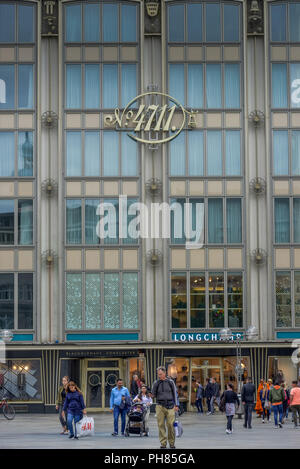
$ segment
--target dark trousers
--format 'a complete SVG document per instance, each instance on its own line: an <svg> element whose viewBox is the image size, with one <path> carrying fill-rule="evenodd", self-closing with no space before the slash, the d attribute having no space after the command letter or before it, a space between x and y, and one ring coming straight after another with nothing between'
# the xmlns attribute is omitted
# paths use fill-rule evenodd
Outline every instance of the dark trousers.
<svg viewBox="0 0 300 469"><path fill-rule="evenodd" d="M296 406L291 405L291 408L293 416L294 426L297 426L297 414L299 417L299 425L300 423L300 405L294 405Z"/></svg>
<svg viewBox="0 0 300 469"><path fill-rule="evenodd" d="M254 405L254 403L245 403L244 408L244 423L245 427L251 428L252 417L252 413Z"/></svg>
<svg viewBox="0 0 300 469"><path fill-rule="evenodd" d="M198 410L198 412L204 413L203 412L202 398L198 398L200 399L197 399L195 403Z"/></svg>
<svg viewBox="0 0 300 469"><path fill-rule="evenodd" d="M210 412L211 412L211 407L210 409L211 405L210 407L211 397L207 397L206 399L207 407L207 411Z"/></svg>
<svg viewBox="0 0 300 469"><path fill-rule="evenodd" d="M65 412L65 417L62 416L63 406L61 405L59 405L59 419L61 424L64 429L67 427L67 412Z"/></svg>
<svg viewBox="0 0 300 469"><path fill-rule="evenodd" d="M264 406L264 402L262 402L263 414L262 413L263 417L264 420L266 416L267 418L268 422L270 418L270 412L268 408L267 410Z"/></svg>
<svg viewBox="0 0 300 469"><path fill-rule="evenodd" d="M125 431L126 419L126 412L127 414L126 408L122 409L120 409L120 407L115 405L113 409L114 423L114 432L117 433L118 433L118 424L120 414L121 416L121 431L122 435Z"/></svg>
<svg viewBox="0 0 300 469"><path fill-rule="evenodd" d="M232 415L228 416L227 417L227 430L233 431L232 430L232 421L234 416Z"/></svg>

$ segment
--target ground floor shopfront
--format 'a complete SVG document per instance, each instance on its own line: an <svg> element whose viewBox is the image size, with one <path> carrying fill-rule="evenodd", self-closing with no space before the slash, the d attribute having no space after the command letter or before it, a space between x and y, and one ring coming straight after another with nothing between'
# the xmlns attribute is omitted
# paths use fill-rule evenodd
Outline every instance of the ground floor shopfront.
<svg viewBox="0 0 300 469"><path fill-rule="evenodd" d="M169 344L160 345L141 344L137 345L85 345L63 346L56 345L46 347L13 345L8 347L5 365L0 363L0 395L7 395L21 412L54 412L57 390L62 377L66 375L77 382L83 392L87 408L94 412L108 410L111 391L120 376L126 385L129 389L134 373L150 387L156 378L156 370L159 365L165 365L169 374L176 382L180 401L186 410L195 412L196 388L196 380L205 385L206 378L215 377L223 390L226 382L233 382L236 386L236 349L234 344ZM294 350L289 344L269 343L242 347L241 359L244 379L251 375L257 386L260 379L281 377L289 384L299 376L299 367L293 363L291 357Z"/></svg>

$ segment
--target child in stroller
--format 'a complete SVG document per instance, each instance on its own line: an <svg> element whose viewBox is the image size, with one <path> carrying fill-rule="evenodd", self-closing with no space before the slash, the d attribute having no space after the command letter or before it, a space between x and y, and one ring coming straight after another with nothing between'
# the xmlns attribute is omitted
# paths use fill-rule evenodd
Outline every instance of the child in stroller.
<svg viewBox="0 0 300 469"><path fill-rule="evenodd" d="M144 435L149 437L149 431L148 427L146 427L145 423L145 419L147 412L147 406L141 403L133 403L128 413L128 419L125 431L125 436L129 437L130 434L134 434L138 435L138 433L141 437Z"/></svg>

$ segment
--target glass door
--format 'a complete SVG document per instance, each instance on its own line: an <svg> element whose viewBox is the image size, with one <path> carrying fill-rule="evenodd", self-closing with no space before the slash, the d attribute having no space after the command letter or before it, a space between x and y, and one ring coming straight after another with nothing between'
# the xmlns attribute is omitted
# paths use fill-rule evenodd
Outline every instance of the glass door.
<svg viewBox="0 0 300 469"><path fill-rule="evenodd" d="M120 373L118 360L104 361L97 360L97 361L89 360L85 362L83 370L84 381L83 392L85 396L86 407L90 411L105 411L110 409L110 400L111 390L116 386Z"/></svg>

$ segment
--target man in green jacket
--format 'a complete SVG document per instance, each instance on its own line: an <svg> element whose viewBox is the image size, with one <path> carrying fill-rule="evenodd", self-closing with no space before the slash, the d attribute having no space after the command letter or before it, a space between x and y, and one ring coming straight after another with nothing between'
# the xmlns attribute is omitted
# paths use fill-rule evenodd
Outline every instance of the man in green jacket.
<svg viewBox="0 0 300 469"><path fill-rule="evenodd" d="M274 414L275 428L278 428L278 413L279 415L279 427L282 428L283 410L283 402L285 398L284 390L283 389L279 384L277 381L274 386L270 389L269 395L269 399L272 405L272 409Z"/></svg>

